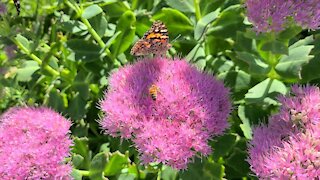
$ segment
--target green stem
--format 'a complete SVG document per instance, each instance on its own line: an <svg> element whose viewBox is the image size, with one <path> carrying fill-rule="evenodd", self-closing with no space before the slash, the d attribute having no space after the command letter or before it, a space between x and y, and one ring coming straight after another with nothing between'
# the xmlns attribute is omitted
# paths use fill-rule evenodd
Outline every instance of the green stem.
<svg viewBox="0 0 320 180"><path fill-rule="evenodd" d="M199 21L201 18L201 13L198 0L194 0L195 13L197 21Z"/></svg>
<svg viewBox="0 0 320 180"><path fill-rule="evenodd" d="M17 40L13 40L18 47L26 54L35 61L39 64L40 67L42 64L42 60L34 54L32 53L18 41ZM54 76L58 76L59 74L59 72L55 70L47 64L44 64L43 66L43 70L44 69Z"/></svg>
<svg viewBox="0 0 320 180"><path fill-rule="evenodd" d="M109 49L105 47L105 44L101 38L91 25L89 21L81 16L82 11L81 10L78 6L71 4L68 0L66 1L65 1L68 6L76 11L81 20L86 26L88 30L88 31L92 36L98 44L102 49L105 48L105 51L106 55L113 61L114 65L118 66L122 64L114 58Z"/></svg>
<svg viewBox="0 0 320 180"><path fill-rule="evenodd" d="M159 167L158 165L159 168L157 178L157 180L161 180L162 174L162 166L163 168L162 163L160 163Z"/></svg>
<svg viewBox="0 0 320 180"><path fill-rule="evenodd" d="M77 173L78 172L83 176L84 176L88 177L90 174L90 172L86 170L80 170L76 169Z"/></svg>
<svg viewBox="0 0 320 180"><path fill-rule="evenodd" d="M76 4L69 3L71 2L68 0L63 1L71 8L75 10L78 16L80 16L81 12L80 6L79 8Z"/></svg>

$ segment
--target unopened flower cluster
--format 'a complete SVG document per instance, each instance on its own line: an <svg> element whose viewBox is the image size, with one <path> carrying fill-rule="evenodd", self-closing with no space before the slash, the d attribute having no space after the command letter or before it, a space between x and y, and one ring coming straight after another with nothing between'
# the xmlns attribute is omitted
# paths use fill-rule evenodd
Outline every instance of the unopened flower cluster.
<svg viewBox="0 0 320 180"><path fill-rule="evenodd" d="M292 89L292 96L288 97L281 97L280 100L282 106L279 113L271 117L268 125L260 126L255 128L253 140L250 142L249 155L249 161L252 170L260 179L316 179L320 177L320 91L318 87L310 86L303 87L293 86Z"/></svg>
<svg viewBox="0 0 320 180"><path fill-rule="evenodd" d="M247 14L249 21L253 23L255 28L259 32L280 31L287 27L291 22L296 23L304 28L308 28L314 30L319 28L320 24L320 4L319 0L285 0L281 1L277 0L247 0L246 3L247 10Z"/></svg>
<svg viewBox="0 0 320 180"><path fill-rule="evenodd" d="M103 129L109 134L113 136L119 136L126 139L132 139L141 156L142 163L159 162L163 163L178 169L185 169L188 163L197 152L207 156L211 151L208 141L212 136L219 135L228 127L227 118L230 112L231 106L228 98L229 92L222 83L214 79L212 75L201 73L194 67L189 64L184 60L170 60L158 57L153 59L143 59L132 65L125 66L115 73L110 76L109 83L109 89L104 98L100 103L101 109L106 113L100 123ZM151 96L149 90L153 84L157 89L156 97Z"/></svg>
<svg viewBox="0 0 320 180"><path fill-rule="evenodd" d="M68 134L71 123L59 114L47 108L20 107L22 108L12 108L3 114L0 118L0 175L1 179L71 179L71 165L63 163L65 157L69 156L71 141L68 136Z"/></svg>

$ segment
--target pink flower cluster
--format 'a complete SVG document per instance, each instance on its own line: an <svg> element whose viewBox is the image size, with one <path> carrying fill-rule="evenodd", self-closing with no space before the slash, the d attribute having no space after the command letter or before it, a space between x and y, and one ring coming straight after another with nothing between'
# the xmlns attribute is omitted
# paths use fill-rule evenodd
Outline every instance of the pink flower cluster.
<svg viewBox="0 0 320 180"><path fill-rule="evenodd" d="M305 28L318 29L320 25L320 5L319 0L286 0L282 1L276 0L246 0L247 14L248 18L254 25L256 31L261 32L275 31L275 32L283 30L288 24L290 17L296 23L300 25Z"/></svg>
<svg viewBox="0 0 320 180"><path fill-rule="evenodd" d="M47 108L41 108L26 107L22 108L12 108L3 114L0 118L0 178L5 180L10 179L71 179L70 173L72 168L70 164L63 164L64 158L69 156L70 145L73 144L68 135L71 122L66 119L59 114Z"/></svg>
<svg viewBox="0 0 320 180"><path fill-rule="evenodd" d="M199 72L195 67L193 67L184 60L169 60L165 58L157 57L153 59L143 59L132 65L126 66L111 75L109 79L109 89L104 98L100 103L101 109L106 113L100 123L105 132L113 136L119 136L126 139L132 139L141 156L143 163L160 162L171 166L177 169L185 169L188 163L197 152L207 156L212 151L207 141L213 136L221 134L228 126L227 118L231 109L231 105L228 98L229 92L220 81L215 80L213 76ZM149 89L154 84L157 88L156 100L152 98Z"/></svg>
<svg viewBox="0 0 320 180"><path fill-rule="evenodd" d="M304 87L292 86L292 96L288 97L281 97L280 100L282 106L279 113L271 117L269 121L269 125L263 125L254 129L254 135L249 148L249 161L252 170L260 179L315 179L320 177L320 91L318 87L310 86Z"/></svg>

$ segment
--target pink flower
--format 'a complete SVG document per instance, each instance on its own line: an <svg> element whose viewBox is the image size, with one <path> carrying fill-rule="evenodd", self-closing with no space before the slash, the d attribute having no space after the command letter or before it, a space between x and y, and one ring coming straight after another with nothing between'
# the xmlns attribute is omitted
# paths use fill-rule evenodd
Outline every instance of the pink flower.
<svg viewBox="0 0 320 180"><path fill-rule="evenodd" d="M141 155L142 163L157 162L161 162L178 169L185 169L188 163L197 152L207 156L211 150L208 144L208 140L214 136L222 134L224 130L228 127L227 118L230 112L231 106L228 98L229 92L224 86L211 75L205 74L200 72L189 64L184 60L171 60L157 57L153 59L143 59L132 65L126 66L111 75L109 79L110 84L109 89L104 98L100 103L101 109L105 112L105 116L100 123L105 132L113 136L120 136L126 139L132 139ZM149 88L155 84L157 94L155 101L149 93Z"/></svg>
<svg viewBox="0 0 320 180"><path fill-rule="evenodd" d="M16 46L14 45L8 45L4 47L4 51L6 54L9 60L10 59L11 59L15 57L16 53L15 50L16 52Z"/></svg>
<svg viewBox="0 0 320 180"><path fill-rule="evenodd" d="M7 9L5 4L1 2L0 3L0 16L7 13Z"/></svg>
<svg viewBox="0 0 320 180"><path fill-rule="evenodd" d="M320 91L318 87L310 86L303 87L293 86L292 91L293 96L289 97L281 97L280 100L282 106L279 113L270 118L269 125L265 126L260 126L254 129L254 135L249 148L249 161L252 170L260 179L314 179L320 177L320 100Z"/></svg>
<svg viewBox="0 0 320 180"><path fill-rule="evenodd" d="M319 0L307 0L309 1L301 0L286 0L282 1L276 0L247 0L246 3L247 10L247 14L249 21L253 23L255 30L259 32L280 31L287 27L289 24L289 19L293 19L293 21L297 23L301 26L305 28L318 29L320 25L320 5Z"/></svg>
<svg viewBox="0 0 320 180"><path fill-rule="evenodd" d="M20 107L22 108L11 108L0 117L0 179L71 179L71 165L63 163L65 157L69 157L70 146L72 142L67 134L68 134L71 123L59 114L47 108Z"/></svg>

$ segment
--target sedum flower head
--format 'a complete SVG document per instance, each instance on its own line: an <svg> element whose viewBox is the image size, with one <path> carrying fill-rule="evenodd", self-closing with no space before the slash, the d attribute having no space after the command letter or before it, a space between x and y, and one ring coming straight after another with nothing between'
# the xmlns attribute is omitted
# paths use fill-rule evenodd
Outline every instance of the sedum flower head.
<svg viewBox="0 0 320 180"><path fill-rule="evenodd" d="M126 66L111 75L109 81L109 89L104 98L100 103L101 109L105 112L105 116L100 123L105 132L113 136L120 136L126 139L132 139L141 155L143 163L158 161L178 169L185 169L189 160L198 152L204 155L210 154L210 148L207 143L212 136L222 134L224 130L228 127L227 118L230 112L231 107L228 97L229 91L211 75L205 74L200 72L189 64L184 60L169 60L165 58L157 57L153 59L147 59L141 60L132 65ZM153 84L157 89L156 98L152 97L149 91Z"/></svg>
<svg viewBox="0 0 320 180"><path fill-rule="evenodd" d="M7 13L7 9L5 4L1 2L0 3L0 16Z"/></svg>
<svg viewBox="0 0 320 180"><path fill-rule="evenodd" d="M254 25L255 30L259 32L280 31L287 27L289 22L288 20L291 19L296 23L305 28L318 29L320 25L320 6L319 0L307 0L309 1L301 0L286 0L282 1L274 0L247 0L246 3L247 10L247 14L248 18Z"/></svg>
<svg viewBox="0 0 320 180"><path fill-rule="evenodd" d="M69 138L68 134L71 123L59 114L47 108L20 107L22 108L11 108L0 117L0 175L1 179L71 179L70 175L71 171L71 165L63 163L65 157L69 156L69 148L72 142Z"/></svg>
<svg viewBox="0 0 320 180"><path fill-rule="evenodd" d="M292 96L288 97L281 97L279 101L283 104L279 113L271 117L268 125L258 127L254 129L254 135L249 148L249 161L252 170L260 179L314 179L319 178L320 172L320 91L318 87L309 86L305 87L294 86L292 89Z"/></svg>
<svg viewBox="0 0 320 180"><path fill-rule="evenodd" d="M16 46L14 45L8 45L4 47L4 52L5 52L8 59L13 59L15 57L16 53L15 54Z"/></svg>

